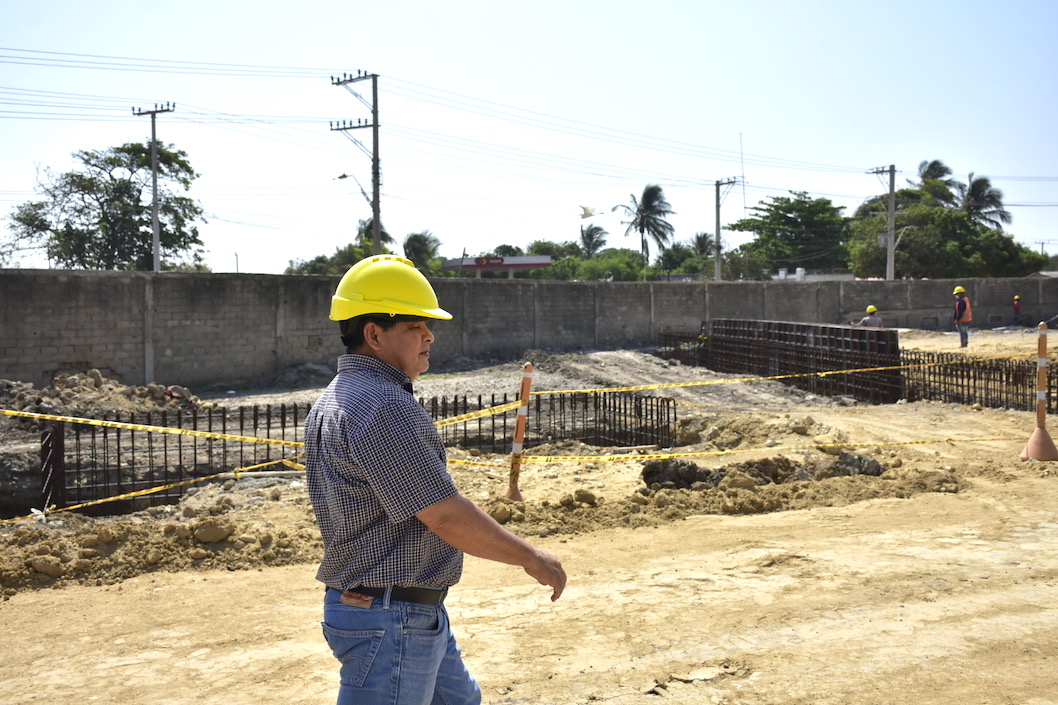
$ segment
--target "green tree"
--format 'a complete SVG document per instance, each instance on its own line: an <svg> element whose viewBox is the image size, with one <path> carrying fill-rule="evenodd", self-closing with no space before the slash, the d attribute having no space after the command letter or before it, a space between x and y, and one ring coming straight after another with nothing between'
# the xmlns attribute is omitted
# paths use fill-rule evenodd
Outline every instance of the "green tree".
<svg viewBox="0 0 1058 705"><path fill-rule="evenodd" d="M713 258L715 246L715 241L713 235L705 232L698 232L691 241L690 245L696 255Z"/></svg>
<svg viewBox="0 0 1058 705"><path fill-rule="evenodd" d="M609 233L600 226L592 224L587 226L580 225L580 236L581 252L584 258L589 259L598 254L606 246L606 237Z"/></svg>
<svg viewBox="0 0 1058 705"><path fill-rule="evenodd" d="M523 274L524 278L540 279L572 280L577 278L578 265L581 260L581 245L572 241L559 243L543 240L538 240L530 243L527 249L527 255L534 256L551 256L551 267L526 270Z"/></svg>
<svg viewBox="0 0 1058 705"><path fill-rule="evenodd" d="M429 271L433 262L438 256L441 242L428 229L418 233L409 233L404 241L403 248L405 257L413 262L421 271Z"/></svg>
<svg viewBox="0 0 1058 705"><path fill-rule="evenodd" d="M658 268L667 273L684 273L680 271L689 260L694 260L696 256L694 250L685 243L675 242L662 250L657 259L657 264Z"/></svg>
<svg viewBox="0 0 1058 705"><path fill-rule="evenodd" d="M309 260L291 260L283 274L292 275L311 274L340 276L345 274L349 268L366 257L372 256L373 242L363 243L350 243L342 247L337 248L333 256L319 255Z"/></svg>
<svg viewBox="0 0 1058 705"><path fill-rule="evenodd" d="M352 266L364 258L372 256L374 249L373 245L372 218L359 220L355 241L337 249L332 256L319 255L309 260L290 260L284 273L288 275L307 274L342 275ZM382 226L379 231L383 254L393 254L386 245L394 243L394 239Z"/></svg>
<svg viewBox="0 0 1058 705"><path fill-rule="evenodd" d="M620 209L629 220L620 223L627 226L625 237L634 232L640 233L641 249L645 264L650 262L648 237L653 240L659 249L664 247L673 236L674 228L665 218L674 213L666 200L661 185L647 185L640 199L631 194L631 204L620 204L613 207L612 212Z"/></svg>
<svg viewBox="0 0 1058 705"><path fill-rule="evenodd" d="M373 216L368 218L359 220L357 231L357 242L360 244L366 244L370 247L367 256L373 255ZM392 254L388 246L395 244L395 240L388 232L383 223L380 228L380 238L381 252L385 254Z"/></svg>
<svg viewBox="0 0 1058 705"><path fill-rule="evenodd" d="M762 281L770 279L769 271L770 263L760 257L754 252L748 249L746 244L725 253L722 262L722 277L727 280L740 281L744 280L755 281Z"/></svg>
<svg viewBox="0 0 1058 705"><path fill-rule="evenodd" d="M899 237L894 259L896 276L918 278L997 277L1021 277L1038 271L1046 265L1046 257L1017 243L1004 233L975 224L967 213L951 208L919 204L897 215L895 233ZM870 218L852 223L849 245L850 267L856 276L867 278L885 276L885 249L878 240L887 232L887 224L884 218Z"/></svg>
<svg viewBox="0 0 1058 705"><path fill-rule="evenodd" d="M791 192L793 197L771 197L770 202L751 209L757 216L740 220L728 227L732 230L756 233L755 239L743 246L744 253L765 262L769 268L784 267L803 267L807 269L826 270L844 269L847 265L847 252L844 244L846 224L842 214L843 208L834 206L829 199L821 198L811 199L806 192Z"/></svg>
<svg viewBox="0 0 1058 705"><path fill-rule="evenodd" d="M154 261L152 214L153 194L150 144L128 143L101 151L89 150L73 153L82 166L77 170L59 174L46 169L37 189L44 199L19 205L9 220L13 238L2 247L7 253L42 247L51 261L62 267L81 269L153 270ZM190 198L176 194L177 190L187 191L198 174L192 168L185 152L168 145L158 145L158 208L160 254L163 268L200 268L202 259L202 244L195 221L203 220L203 209Z"/></svg>
<svg viewBox="0 0 1058 705"><path fill-rule="evenodd" d="M954 204L955 198L953 191L955 181L951 178L952 170L939 159L921 161L918 167L918 182L908 181L911 186L923 194L919 201L932 202L950 207Z"/></svg>
<svg viewBox="0 0 1058 705"><path fill-rule="evenodd" d="M1004 224L1012 223L1012 216L1003 206L1003 195L1001 190L992 186L990 180L986 177L976 177L971 171L966 184L957 181L954 185L957 196L957 207L968 215L974 223L1001 231Z"/></svg>
<svg viewBox="0 0 1058 705"><path fill-rule="evenodd" d="M1002 226L1011 222L1011 214L1003 207L1001 191L992 186L989 179L971 174L965 184L950 178L952 171L939 159L919 163L918 181L909 180L910 187L896 192L895 234L898 239L895 255L896 276L926 277L1005 276L1025 276L1047 265L1033 251L1018 244L1002 233ZM884 237L887 232L888 194L870 198L858 208L850 228L849 251L851 268L857 276L872 277L883 276L885 254Z"/></svg>
<svg viewBox="0 0 1058 705"><path fill-rule="evenodd" d="M711 274L715 271L713 246L714 238L706 232L698 232L688 243L676 242L662 250L657 261L657 268L669 274L689 274L698 275Z"/></svg>
<svg viewBox="0 0 1058 705"><path fill-rule="evenodd" d="M559 243L543 240L538 240L530 243L525 254L532 256L550 256L553 261L569 257L576 257L581 255L581 247L578 243L571 241Z"/></svg>
<svg viewBox="0 0 1058 705"><path fill-rule="evenodd" d="M621 281L632 282L640 279L644 268L641 252L625 248L610 248L602 251L592 258L581 260L577 270L577 279L583 281Z"/></svg>
<svg viewBox="0 0 1058 705"><path fill-rule="evenodd" d="M953 174L952 170L942 161L938 159L932 160L924 160L919 163L918 172L920 183L930 180L939 180L951 186L952 180L948 178Z"/></svg>
<svg viewBox="0 0 1058 705"><path fill-rule="evenodd" d="M289 260L288 265L284 272L285 275L323 275L335 274L332 270L332 257L325 255L319 255L309 260Z"/></svg>

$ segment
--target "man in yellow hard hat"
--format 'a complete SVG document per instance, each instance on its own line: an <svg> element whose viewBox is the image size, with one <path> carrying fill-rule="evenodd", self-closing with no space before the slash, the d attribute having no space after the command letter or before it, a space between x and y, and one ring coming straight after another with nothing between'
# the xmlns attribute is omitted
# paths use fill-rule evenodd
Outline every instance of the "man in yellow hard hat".
<svg viewBox="0 0 1058 705"><path fill-rule="evenodd" d="M864 327L883 328L884 326L882 319L878 314L878 310L873 304L867 306L865 310L866 315L855 325L859 327Z"/></svg>
<svg viewBox="0 0 1058 705"><path fill-rule="evenodd" d="M411 383L429 368L430 347L434 338L427 321L452 318L438 303L434 289L409 259L378 254L354 265L341 280L332 299L330 317L338 322L347 353L339 358L337 375L310 411L304 431L307 486L325 548L316 578L325 584L323 632L341 667L338 705L481 703L480 689L465 667L450 627L443 599L460 578L464 553L521 567L534 579L552 588L551 600L561 596L567 579L559 559L503 528L479 507L459 493L447 469L445 449L432 421L411 393Z"/></svg>
<svg viewBox="0 0 1058 705"><path fill-rule="evenodd" d="M964 287L960 286L955 287L952 295L956 297L954 309L954 322L960 337L960 347L968 347L969 324L973 319L971 302L965 291Z"/></svg>

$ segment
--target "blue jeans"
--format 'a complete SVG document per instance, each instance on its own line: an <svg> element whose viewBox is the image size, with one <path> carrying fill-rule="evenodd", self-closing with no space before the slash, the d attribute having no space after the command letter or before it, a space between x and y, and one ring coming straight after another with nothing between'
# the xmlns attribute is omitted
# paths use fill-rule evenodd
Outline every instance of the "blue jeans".
<svg viewBox="0 0 1058 705"><path fill-rule="evenodd" d="M341 665L338 705L478 705L481 701L480 688L463 664L459 648L451 631L447 611L443 605L428 605L378 598L373 599L369 609L340 602L341 591L329 587L325 592L323 631L325 639Z"/></svg>
<svg viewBox="0 0 1058 705"><path fill-rule="evenodd" d="M961 347L965 347L968 345L969 327L969 323L955 323L959 333Z"/></svg>

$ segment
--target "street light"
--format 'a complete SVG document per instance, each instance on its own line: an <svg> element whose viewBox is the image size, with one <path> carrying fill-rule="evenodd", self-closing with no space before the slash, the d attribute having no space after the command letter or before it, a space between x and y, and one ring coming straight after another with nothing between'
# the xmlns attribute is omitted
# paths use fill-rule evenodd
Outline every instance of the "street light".
<svg viewBox="0 0 1058 705"><path fill-rule="evenodd" d="M911 225L907 225L900 230L899 234L897 234L894 245L894 248L899 245L901 239L904 232L909 229L917 229L919 226Z"/></svg>
<svg viewBox="0 0 1058 705"><path fill-rule="evenodd" d="M891 239L889 230L883 235L878 235L879 245L885 246L887 250L887 263L886 280L893 280L895 277L895 251L905 231L909 229L917 229L919 226L911 225L906 225L898 233L894 233Z"/></svg>
<svg viewBox="0 0 1058 705"><path fill-rule="evenodd" d="M367 194L363 187L354 175L353 176L343 173L333 178L336 180L343 180L348 178L352 178L359 188L362 195L374 213L374 204L372 200ZM378 239L374 234L378 232L378 227L373 224L373 253L379 255L380 251Z"/></svg>
<svg viewBox="0 0 1058 705"><path fill-rule="evenodd" d="M352 178L357 184L360 189L361 193L369 205L373 205L372 200L368 196L362 186L356 178L344 173L334 178L337 180L343 180L347 178Z"/></svg>

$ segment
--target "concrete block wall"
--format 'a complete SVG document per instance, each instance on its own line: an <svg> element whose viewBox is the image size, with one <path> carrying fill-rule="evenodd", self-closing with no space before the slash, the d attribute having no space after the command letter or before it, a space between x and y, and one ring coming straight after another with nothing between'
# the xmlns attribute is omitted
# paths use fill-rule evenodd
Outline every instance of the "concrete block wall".
<svg viewBox="0 0 1058 705"><path fill-rule="evenodd" d="M41 384L48 384L55 374L82 371L95 366L106 376L121 379L142 379L144 374L144 311L147 276L114 272L79 272L32 270L0 270L0 377Z"/></svg>
<svg viewBox="0 0 1058 705"><path fill-rule="evenodd" d="M593 329L595 333L594 347L612 349L645 345L656 338L657 326L662 324L657 320L657 311L653 301L654 284L593 282L585 285L591 287L596 300L592 320L581 323L585 330ZM677 297L692 295L688 288L673 295ZM594 345L586 339L586 345Z"/></svg>
<svg viewBox="0 0 1058 705"><path fill-rule="evenodd" d="M131 385L155 381L195 386L217 383L268 383L289 366L306 363L333 364L343 351L335 323L326 318L337 277L230 274L0 270L0 377L46 386L55 374L98 368L105 375ZM432 355L434 372L460 357L511 359L532 348L569 350L638 347L654 344L660 331L696 332L704 319L729 318L835 323L859 320L867 304L876 304L888 326L950 329L953 286L963 284L973 301L976 327L987 328L1013 324L1012 297L1016 293L1022 296L1023 312L1030 324L1058 314L1058 280L1045 277L1010 279L841 282L572 282L521 280L442 279L433 282L442 306L454 314L454 320L430 322L437 336Z"/></svg>

